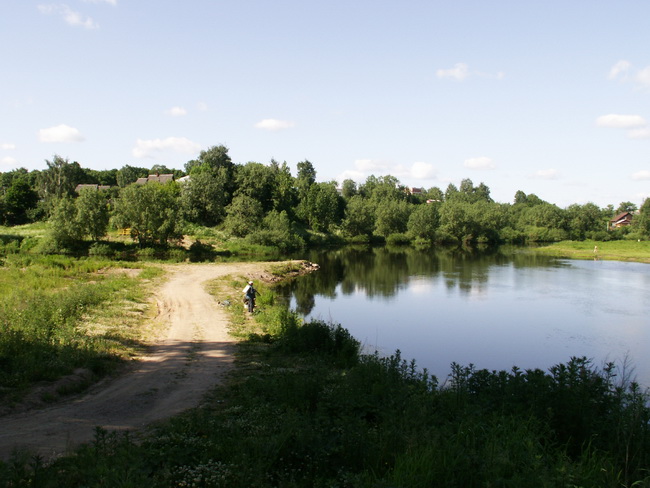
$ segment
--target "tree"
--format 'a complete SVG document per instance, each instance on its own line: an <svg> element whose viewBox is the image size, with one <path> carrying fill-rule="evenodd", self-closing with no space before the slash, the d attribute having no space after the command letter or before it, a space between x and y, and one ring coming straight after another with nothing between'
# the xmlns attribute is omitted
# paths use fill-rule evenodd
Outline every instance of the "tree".
<svg viewBox="0 0 650 488"><path fill-rule="evenodd" d="M269 211L273 208L273 193L275 182L276 182L272 168L256 162L250 162L242 166L237 166L235 179L237 188L235 192L235 196L244 195L254 198L260 202L265 213Z"/></svg>
<svg viewBox="0 0 650 488"><path fill-rule="evenodd" d="M368 200L359 195L354 195L349 200L345 209L344 218L341 224L342 229L345 235L352 237L359 235L372 235L375 223L374 209Z"/></svg>
<svg viewBox="0 0 650 488"><path fill-rule="evenodd" d="M143 185L130 185L123 189L115 205L115 223L118 227L131 228L131 233L141 246L158 243L164 245L171 239L180 237L179 201L180 189L176 183L171 182L166 184L150 183Z"/></svg>
<svg viewBox="0 0 650 488"><path fill-rule="evenodd" d="M276 161L272 159L270 167L273 177L272 195L273 209L279 212L285 211L287 215L292 220L296 213L295 209L298 202L298 194L294 184L294 180L289 167L285 161L281 165Z"/></svg>
<svg viewBox="0 0 650 488"><path fill-rule="evenodd" d="M149 171L147 168L128 166L130 165L126 165L117 171L116 176L116 182L119 187L123 188L135 182L139 178L145 178L149 175Z"/></svg>
<svg viewBox="0 0 650 488"><path fill-rule="evenodd" d="M639 232L642 236L650 237L650 198L646 198L641 206L639 210L639 214L633 218L632 225L638 233Z"/></svg>
<svg viewBox="0 0 650 488"><path fill-rule="evenodd" d="M258 200L246 195L240 195L233 198L231 204L226 207L226 217L224 223L225 229L234 236L243 237L259 229L263 219L263 211L262 206Z"/></svg>
<svg viewBox="0 0 650 488"><path fill-rule="evenodd" d="M459 194L459 190L458 189L453 183L449 183L445 192L445 201L448 201L454 198Z"/></svg>
<svg viewBox="0 0 650 488"><path fill-rule="evenodd" d="M637 210L638 206L633 203L628 201L626 202L621 202L618 207L615 213L616 215L621 213L628 212L633 213Z"/></svg>
<svg viewBox="0 0 650 488"><path fill-rule="evenodd" d="M216 171L197 171L192 174L189 181L183 184L181 190L181 205L182 213L187 221L207 226L213 226L223 221L225 214L225 209L228 199L228 195L226 191L226 178L225 171L218 170Z"/></svg>
<svg viewBox="0 0 650 488"><path fill-rule="evenodd" d="M433 241L440 223L439 204L435 204L424 204L416 206L408 219L407 228L408 233L414 237L421 238Z"/></svg>
<svg viewBox="0 0 650 488"><path fill-rule="evenodd" d="M297 163L297 174L295 184L298 190L299 198L301 200L305 198L310 188L316 181L316 171L312 163L307 160Z"/></svg>
<svg viewBox="0 0 650 488"><path fill-rule="evenodd" d="M453 197L452 200L448 200L443 203L440 208L440 229L446 234L461 242L471 242L479 236L477 223L474 221L471 203L460 201L453 201Z"/></svg>
<svg viewBox="0 0 650 488"><path fill-rule="evenodd" d="M572 238L577 239L585 239L587 232L605 231L607 225L603 220L602 211L598 206L591 202L583 205L575 204L571 205L566 209L568 228Z"/></svg>
<svg viewBox="0 0 650 488"><path fill-rule="evenodd" d="M438 187L433 187L428 190L426 194L426 198L429 200L433 200L435 202L443 202L445 198L444 192Z"/></svg>
<svg viewBox="0 0 650 488"><path fill-rule="evenodd" d="M50 220L50 236L57 250L72 246L83 238L83 232L77 217L77 210L73 199L66 195L54 202Z"/></svg>
<svg viewBox="0 0 650 488"><path fill-rule="evenodd" d="M344 199L349 199L357 194L357 186L355 182L351 179L345 179L342 184L342 191L341 193Z"/></svg>
<svg viewBox="0 0 650 488"><path fill-rule="evenodd" d="M376 212L375 233L380 236L387 237L391 234L398 233L402 233L406 232L409 218L412 206L405 201L392 199L384 201L378 204Z"/></svg>
<svg viewBox="0 0 650 488"><path fill-rule="evenodd" d="M235 166L228 153L229 149L223 145L219 145L217 146L212 146L207 149L201 151L197 160L188 161L185 166L185 172L188 174L192 174L195 169L199 168L202 170L210 169L211 170L217 170L221 168L225 169L228 176L231 177Z"/></svg>
<svg viewBox="0 0 650 488"><path fill-rule="evenodd" d="M36 207L38 200L38 194L31 187L24 176L18 178L14 178L4 197L4 221L10 225L24 224L29 220L27 214L28 211Z"/></svg>
<svg viewBox="0 0 650 488"><path fill-rule="evenodd" d="M76 187L79 184L92 183L89 177L77 162L70 163L68 160L55 155L52 161L46 160L47 169L41 172L39 185L41 194L45 200L59 199L65 196L74 196Z"/></svg>
<svg viewBox="0 0 650 488"><path fill-rule="evenodd" d="M327 232L333 224L338 221L342 206L334 183L315 183L310 186L304 199L299 202L298 213L299 217L309 224L312 229L317 232Z"/></svg>
<svg viewBox="0 0 650 488"><path fill-rule="evenodd" d="M93 240L97 241L106 235L109 221L109 210L107 196L105 192L87 188L81 190L79 197L76 199L75 204L77 212L76 216L83 235L89 235Z"/></svg>

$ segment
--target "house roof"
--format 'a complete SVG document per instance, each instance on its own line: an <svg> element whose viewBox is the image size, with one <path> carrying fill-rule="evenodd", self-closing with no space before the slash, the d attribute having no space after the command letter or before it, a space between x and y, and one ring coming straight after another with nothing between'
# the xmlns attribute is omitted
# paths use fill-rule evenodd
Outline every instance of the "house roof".
<svg viewBox="0 0 650 488"><path fill-rule="evenodd" d="M166 183L170 181L174 181L174 174L153 174L146 177L138 178L135 183L138 184L144 184L152 182Z"/></svg>
<svg viewBox="0 0 650 488"><path fill-rule="evenodd" d="M617 222L627 220L631 220L633 216L631 213L626 211L619 214L610 220L610 222Z"/></svg>

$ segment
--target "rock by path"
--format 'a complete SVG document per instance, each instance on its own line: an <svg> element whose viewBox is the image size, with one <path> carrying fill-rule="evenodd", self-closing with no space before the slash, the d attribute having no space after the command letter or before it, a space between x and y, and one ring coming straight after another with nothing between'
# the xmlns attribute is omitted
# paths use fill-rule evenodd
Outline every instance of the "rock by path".
<svg viewBox="0 0 650 488"><path fill-rule="evenodd" d="M105 384L98 385L85 395L44 409L0 417L0 458L7 459L15 448L24 448L48 458L60 455L79 444L93 440L96 425L109 430L136 430L156 421L172 416L197 405L207 390L219 383L232 364L234 355L234 340L228 335L228 319L226 313L204 288L207 281L231 274L258 278L263 273L266 263L235 263L231 264L187 264L168 266L169 278L156 294L159 314L156 319L168 324L165 337L154 346L151 354L145 357L128 373Z"/></svg>

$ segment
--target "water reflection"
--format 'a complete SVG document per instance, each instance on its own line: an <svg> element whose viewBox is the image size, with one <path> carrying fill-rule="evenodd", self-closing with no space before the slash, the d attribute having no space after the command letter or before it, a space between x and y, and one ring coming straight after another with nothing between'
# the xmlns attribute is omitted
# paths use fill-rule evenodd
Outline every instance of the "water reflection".
<svg viewBox="0 0 650 488"><path fill-rule="evenodd" d="M297 311L307 317L334 321L343 325L369 348L389 354L400 348L404 357L415 358L419 365L444 378L452 361L493 369L509 369L513 366L546 368L575 356L589 356L598 364L606 360L623 360L628 354L634 360L639 378L650 385L650 359L646 359L650 338L650 295L650 265L601 261L566 261L525 252L516 248L502 247L480 251L441 249L423 252L412 249L349 249L312 254L307 258L321 265L319 271L279 288L278 293Z"/></svg>

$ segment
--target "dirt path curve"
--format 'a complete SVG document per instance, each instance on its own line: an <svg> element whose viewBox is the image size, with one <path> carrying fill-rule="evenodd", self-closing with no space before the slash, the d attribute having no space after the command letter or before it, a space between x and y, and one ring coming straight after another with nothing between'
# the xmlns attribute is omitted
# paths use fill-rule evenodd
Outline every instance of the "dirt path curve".
<svg viewBox="0 0 650 488"><path fill-rule="evenodd" d="M204 289L206 281L231 274L259 277L265 268L265 263L234 263L230 264L186 264L167 267L169 278L156 293L159 314L156 320L161 320L168 324L166 336L157 343L150 355L143 358L134 370L112 381L98 385L84 396L44 409L0 417L0 458L6 459L16 447L29 449L49 458L59 455L78 444L92 440L96 425L111 430L134 430L153 422L179 413L198 404L207 390L219 382L233 362L234 341L227 333L228 319L226 313Z"/></svg>

